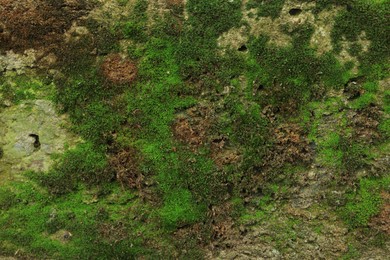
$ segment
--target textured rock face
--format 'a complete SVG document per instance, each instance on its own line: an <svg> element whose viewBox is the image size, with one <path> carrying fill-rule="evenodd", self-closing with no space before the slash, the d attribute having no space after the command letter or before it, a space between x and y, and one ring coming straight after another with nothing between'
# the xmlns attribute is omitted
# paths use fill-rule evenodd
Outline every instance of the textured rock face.
<svg viewBox="0 0 390 260"><path fill-rule="evenodd" d="M48 169L51 163L51 155L62 152L66 144L72 145L77 140L63 128L65 119L57 115L54 106L50 101L44 100L36 100L27 102L5 109L0 115L0 145L3 155L0 159L0 179L25 170L29 170L44 171Z"/></svg>

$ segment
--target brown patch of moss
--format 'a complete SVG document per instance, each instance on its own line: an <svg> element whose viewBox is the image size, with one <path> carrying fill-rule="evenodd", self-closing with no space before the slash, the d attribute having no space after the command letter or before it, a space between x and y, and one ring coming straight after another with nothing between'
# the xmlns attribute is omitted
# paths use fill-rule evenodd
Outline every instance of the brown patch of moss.
<svg viewBox="0 0 390 260"><path fill-rule="evenodd" d="M286 163L296 164L299 163L307 163L311 161L313 152L303 130L299 125L291 123L288 123L277 126L273 131L274 145L267 155L264 161L264 165L273 168L278 167L282 167Z"/></svg>
<svg viewBox="0 0 390 260"><path fill-rule="evenodd" d="M241 156L239 152L236 150L229 148L227 148L226 141L228 141L224 138L216 138L218 139L214 139L211 143L211 157L212 159L219 168L221 168L226 165L232 164L233 163L237 163L241 160Z"/></svg>
<svg viewBox="0 0 390 260"><path fill-rule="evenodd" d="M209 212L209 216L211 220L211 226L213 242L220 241L228 240L230 238L238 235L237 230L234 225L234 220L231 215L233 208L232 204L229 201L219 206L212 206Z"/></svg>
<svg viewBox="0 0 390 260"><path fill-rule="evenodd" d="M117 179L123 187L136 188L140 191L143 185L144 177L142 173L139 168L139 164L140 160L139 154L137 150L133 148L129 148L125 149L122 149L111 155L109 161L110 165L115 172Z"/></svg>
<svg viewBox="0 0 390 260"><path fill-rule="evenodd" d="M382 192L381 196L383 200L383 204L380 212L377 216L372 219L370 225L375 228L380 230L390 235L390 217L389 219L390 213L390 193L388 192Z"/></svg>
<svg viewBox="0 0 390 260"><path fill-rule="evenodd" d="M186 144L190 145L194 148L198 147L207 142L207 132L211 125L211 121L210 116L212 112L208 107L203 106L199 106L188 109L185 114L178 116L178 117L173 125L173 132L176 138L182 142Z"/></svg>
<svg viewBox="0 0 390 260"><path fill-rule="evenodd" d="M135 79L137 75L137 68L134 62L128 59L124 59L118 54L112 54L108 55L101 66L101 72L104 78L109 82L115 84L128 84L132 83Z"/></svg>
<svg viewBox="0 0 390 260"><path fill-rule="evenodd" d="M366 143L372 143L380 139L380 134L378 130L379 121L382 115L382 111L376 106L370 106L356 112L351 112L350 119L351 125L354 129L354 135L357 139L362 141Z"/></svg>
<svg viewBox="0 0 390 260"><path fill-rule="evenodd" d="M71 26L73 21L85 14L91 8L84 0L72 1L57 0L59 1L39 0L35 1L21 0L16 1L12 0L0 0L0 22L1 26L0 41L0 49L7 50L12 49L15 51L22 51L31 48L37 48L52 49L63 40L63 33Z"/></svg>

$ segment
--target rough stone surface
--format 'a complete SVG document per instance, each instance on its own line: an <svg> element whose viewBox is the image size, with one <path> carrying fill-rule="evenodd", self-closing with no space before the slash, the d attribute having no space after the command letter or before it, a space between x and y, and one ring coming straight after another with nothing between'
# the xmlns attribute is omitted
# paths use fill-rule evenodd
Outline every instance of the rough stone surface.
<svg viewBox="0 0 390 260"><path fill-rule="evenodd" d="M50 101L44 100L36 100L32 101L27 101L19 105L6 108L0 115L0 146L3 151L3 156L0 160L0 175L6 178L26 170L46 171L51 164L51 155L58 153L63 152L66 144L71 146L77 141L76 138L66 131L64 127L66 121L64 117L60 116L56 113L54 105ZM37 135L39 138L39 144L36 143L37 140L31 135Z"/></svg>

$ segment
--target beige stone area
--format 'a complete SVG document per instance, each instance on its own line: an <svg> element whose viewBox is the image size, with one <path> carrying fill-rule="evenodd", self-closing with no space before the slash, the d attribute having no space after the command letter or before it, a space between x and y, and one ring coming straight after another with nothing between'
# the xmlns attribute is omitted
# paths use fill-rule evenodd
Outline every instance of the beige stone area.
<svg viewBox="0 0 390 260"><path fill-rule="evenodd" d="M315 6L314 2L307 3L291 0L286 1L279 18L273 19L269 17L258 17L256 9L247 10L246 7L248 0L243 0L243 22L248 24L238 28L236 27L221 35L218 41L219 45L223 48L232 48L237 49L248 41L250 35L257 37L263 34L270 37L270 44L281 47L290 46L292 38L281 30L284 27L290 31L305 24L313 25L314 32L309 45L317 50L318 55L321 55L332 50L331 34L334 24L334 19L343 8L339 7L325 10L314 16L312 11ZM346 50L351 43L345 42L343 50L338 58L344 63L350 61L357 63L356 58L350 56ZM363 47L364 52L368 50L370 44L363 33L358 41ZM292 8L300 9L301 13L292 16L289 12Z"/></svg>
<svg viewBox="0 0 390 260"><path fill-rule="evenodd" d="M327 52L332 51L333 47L332 48L331 32L333 28L334 24L334 20L337 15L342 9L341 7L332 7L332 9L323 11L319 13L317 18L311 17L311 23L314 27L315 30L311 39L310 43L312 47L317 49L317 54L321 55Z"/></svg>
<svg viewBox="0 0 390 260"><path fill-rule="evenodd" d="M249 0L244 0L242 8L243 10L243 21L249 25L248 29L239 28L241 29L234 28L222 35L219 39L219 45L222 47L226 47L230 46L234 47L239 45L248 40L250 34L257 37L263 34L269 36L271 44L282 47L287 46L291 43L291 37L281 31L281 27L286 26L293 28L308 22L311 23L314 21L314 15L309 11L314 7L314 3L302 3L295 1L286 1L279 18L273 19L269 17L258 17L256 8L247 10L246 6ZM290 15L288 11L292 8L298 8L302 9L302 13L295 16Z"/></svg>
<svg viewBox="0 0 390 260"><path fill-rule="evenodd" d="M55 108L54 104L47 100L32 100L4 109L0 114L0 147L2 150L2 156L0 159L0 183L5 179L10 179L19 178L18 173L28 170L43 171L47 171L52 163L51 155L61 153L65 151L66 146L72 147L81 140L66 130L67 120L65 115L58 115Z"/></svg>
<svg viewBox="0 0 390 260"><path fill-rule="evenodd" d="M0 55L0 73L5 71L5 75L6 75L10 73L15 73L19 75L24 73L26 69L32 68L36 65L35 64L37 53L34 49L29 49L24 51L24 53L20 54L21 53L16 53L12 50L8 51L3 55Z"/></svg>
<svg viewBox="0 0 390 260"><path fill-rule="evenodd" d="M88 16L103 24L115 25L113 24L118 21L122 18L130 15L133 9L134 4L137 0L130 0L125 4L127 5L121 5L118 0L98 0L98 7L90 11L89 15Z"/></svg>

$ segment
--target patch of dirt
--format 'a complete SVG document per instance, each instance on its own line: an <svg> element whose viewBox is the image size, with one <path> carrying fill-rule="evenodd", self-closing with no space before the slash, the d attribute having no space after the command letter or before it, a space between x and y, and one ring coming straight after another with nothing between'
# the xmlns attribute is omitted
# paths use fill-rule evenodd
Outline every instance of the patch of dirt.
<svg viewBox="0 0 390 260"><path fill-rule="evenodd" d="M137 75L137 68L135 62L131 61L130 59L126 59L122 58L119 54L113 54L106 57L101 67L101 72L104 78L111 83L116 84L128 84L132 83L135 79Z"/></svg>
<svg viewBox="0 0 390 260"><path fill-rule="evenodd" d="M235 220L231 217L231 213L233 209L231 202L227 202L223 204L218 206L212 206L209 211L208 214L209 219L211 219L212 240L211 245L213 247L219 245L222 241L226 241L233 237L237 237L239 232L235 227Z"/></svg>
<svg viewBox="0 0 390 260"><path fill-rule="evenodd" d="M0 50L12 50L16 52L32 48L36 48L52 49L62 42L63 38L63 33L72 25L72 21L86 14L91 9L92 5L88 2L84 0L60 0L56 1L48 0L38 0L34 1L28 0L0 0Z"/></svg>
<svg viewBox="0 0 390 260"><path fill-rule="evenodd" d="M243 46L248 42L249 37L248 28L245 26L243 26L239 28L233 28L226 32L221 35L218 39L218 45L221 47L229 47L237 50Z"/></svg>

